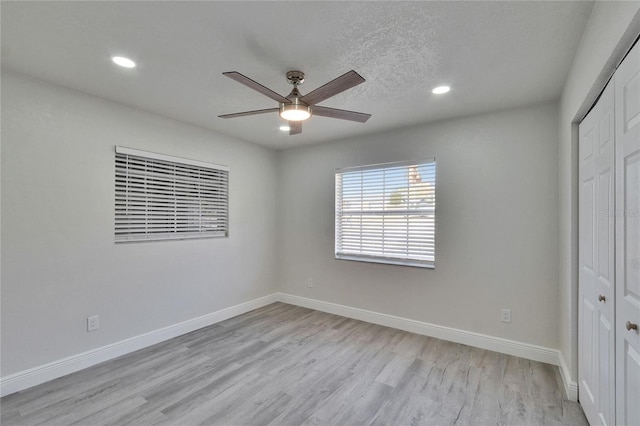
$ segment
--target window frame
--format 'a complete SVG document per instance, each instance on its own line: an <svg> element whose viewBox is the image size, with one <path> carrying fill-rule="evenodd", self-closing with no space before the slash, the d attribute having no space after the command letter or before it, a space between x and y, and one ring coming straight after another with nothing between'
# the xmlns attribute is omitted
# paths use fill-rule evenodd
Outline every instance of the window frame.
<svg viewBox="0 0 640 426"><path fill-rule="evenodd" d="M229 167L220 165L119 146L115 146L115 169L114 240L116 244L134 242L159 241L229 237Z"/></svg>
<svg viewBox="0 0 640 426"><path fill-rule="evenodd" d="M334 255L336 260L345 260L435 269L436 252L435 250L437 213L436 209L437 179L437 165L435 157L416 161L404 161L340 168L335 170L335 180L334 207L335 213L334 232L335 244ZM364 216L376 217L405 216L408 228L410 217L433 217L424 221L425 225L413 230L415 236L418 229L421 235L425 235L421 243L432 249L425 248L422 256L409 255L410 249L413 245L410 240L411 236L409 227L405 239L407 250L407 256L394 255L390 256L383 254L386 250L385 231L382 234L379 253L374 254L361 252L357 253L352 250L345 250L343 246L344 219L346 215L344 208L344 188L342 180L346 174L353 174L371 172L385 173L389 169L406 170L406 176L407 188L401 188L409 196L406 201L407 208L391 208L391 193L387 194L390 198L387 200L385 183L379 189L383 194L382 198L376 198L376 202L382 200L382 208L374 209L370 214L363 206L365 198L364 190L360 190L360 210L354 210L349 215L357 217L360 211L360 239L362 244L363 237L362 225ZM431 185L432 189L422 189L429 192L431 206L419 208L410 207L411 196L410 171L413 166L417 169L424 167L428 170L425 188ZM400 203L406 203L402 197ZM386 229L383 221L382 230Z"/></svg>

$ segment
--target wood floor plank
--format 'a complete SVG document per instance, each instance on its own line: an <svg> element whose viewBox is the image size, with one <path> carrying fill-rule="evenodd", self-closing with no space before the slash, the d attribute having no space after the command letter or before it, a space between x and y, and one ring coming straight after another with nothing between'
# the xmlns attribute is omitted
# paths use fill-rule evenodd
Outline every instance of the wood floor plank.
<svg viewBox="0 0 640 426"><path fill-rule="evenodd" d="M392 387L375 381L376 372L381 372L395 355L390 352L372 347L368 350L373 356L364 356L360 358L367 361L359 366L349 369L353 374L350 379L345 381L342 386L317 407L316 411L303 424L316 425L342 424L348 418L352 420L348 413L356 414L362 408L356 409L354 405L363 405L359 400L366 397L370 398L371 394L367 395L371 389L386 389L390 391ZM374 417L384 400L366 415Z"/></svg>
<svg viewBox="0 0 640 426"><path fill-rule="evenodd" d="M282 303L270 305L35 387L0 399L0 420L3 425L156 425L331 425L344 424L409 425L560 424L587 425L579 404L565 400L557 367Z"/></svg>
<svg viewBox="0 0 640 426"><path fill-rule="evenodd" d="M415 358L407 357L400 355L394 357L385 367L375 379L380 383L395 387L400 382L407 370L411 365Z"/></svg>
<svg viewBox="0 0 640 426"><path fill-rule="evenodd" d="M413 408L409 404L410 398L417 393L424 387L427 381L433 365L416 357L403 375L397 386L395 386L390 396L380 410L378 414L373 420L372 424L377 425L385 425L395 421L407 424L406 422L412 423L410 417L414 417Z"/></svg>

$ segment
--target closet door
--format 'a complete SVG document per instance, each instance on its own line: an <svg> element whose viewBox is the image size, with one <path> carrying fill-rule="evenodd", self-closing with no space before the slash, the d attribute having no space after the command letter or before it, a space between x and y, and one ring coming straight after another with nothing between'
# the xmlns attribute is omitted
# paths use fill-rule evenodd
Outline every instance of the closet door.
<svg viewBox="0 0 640 426"><path fill-rule="evenodd" d="M616 390L616 413L618 425L640 425L640 337L638 329L640 325L640 44L636 44L614 75L616 106L616 171L617 175L616 228L616 270L617 274L616 305Z"/></svg>
<svg viewBox="0 0 640 426"><path fill-rule="evenodd" d="M614 208L614 89L612 83L605 89L596 105L579 126L579 200L579 366L579 398L590 424L615 424L614 349L614 299L615 295L614 278L615 274L614 255Z"/></svg>

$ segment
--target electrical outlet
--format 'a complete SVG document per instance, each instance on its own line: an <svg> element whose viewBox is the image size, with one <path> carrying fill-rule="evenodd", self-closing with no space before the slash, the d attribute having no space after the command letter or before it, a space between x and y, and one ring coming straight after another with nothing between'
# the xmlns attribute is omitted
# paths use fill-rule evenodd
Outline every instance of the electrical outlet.
<svg viewBox="0 0 640 426"><path fill-rule="evenodd" d="M308 278L307 285L308 288L312 288L314 285L313 280L312 278Z"/></svg>
<svg viewBox="0 0 640 426"><path fill-rule="evenodd" d="M87 318L87 330L88 332L95 331L99 329L99 317L100 316L96 315L95 316L91 316Z"/></svg>
<svg viewBox="0 0 640 426"><path fill-rule="evenodd" d="M511 321L511 309L502 309L501 312L501 321L506 323L510 323Z"/></svg>

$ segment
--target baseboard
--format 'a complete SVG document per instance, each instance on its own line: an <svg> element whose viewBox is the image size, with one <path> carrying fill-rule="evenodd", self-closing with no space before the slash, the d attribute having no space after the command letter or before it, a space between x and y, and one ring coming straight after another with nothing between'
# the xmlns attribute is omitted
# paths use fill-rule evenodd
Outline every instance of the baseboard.
<svg viewBox="0 0 640 426"><path fill-rule="evenodd" d="M558 350L530 344L457 329L414 320L352 307L284 293L277 293L277 299L282 302L321 311L351 318L441 339L537 361L560 366L560 354Z"/></svg>
<svg viewBox="0 0 640 426"><path fill-rule="evenodd" d="M571 401L577 402L578 398L578 384L571 379L571 373L561 352L559 352L559 367L560 373L563 383L567 399Z"/></svg>
<svg viewBox="0 0 640 426"><path fill-rule="evenodd" d="M343 305L282 293L275 293L266 296L131 338L4 377L0 378L0 396L5 396L115 358L222 321L278 301L364 321L441 339L551 364L559 367L567 398L573 401L577 401L577 383L573 382L564 359L558 350L447 327Z"/></svg>
<svg viewBox="0 0 640 426"><path fill-rule="evenodd" d="M233 306L147 333L105 346L10 375L0 379L0 396L5 396L83 369L161 342L190 332L225 320L278 301L276 294L272 294Z"/></svg>
<svg viewBox="0 0 640 426"><path fill-rule="evenodd" d="M276 297L278 301L368 322L467 345L550 364L558 366L567 399L576 402L578 395L578 384L571 379L571 375L563 356L559 350L467 331L414 320L333 303L284 293L277 293Z"/></svg>

